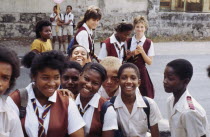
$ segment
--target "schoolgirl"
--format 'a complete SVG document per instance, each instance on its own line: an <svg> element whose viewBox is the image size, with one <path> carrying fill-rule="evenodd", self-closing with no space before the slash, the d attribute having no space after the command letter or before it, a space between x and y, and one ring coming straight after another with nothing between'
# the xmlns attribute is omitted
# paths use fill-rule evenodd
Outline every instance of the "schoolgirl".
<svg viewBox="0 0 210 137"><path fill-rule="evenodd" d="M7 96L6 96L10 90L14 86L16 78L18 78L20 74L20 71L19 60L16 53L13 51L5 47L1 46L0 49L0 122L0 136L3 137L13 137L19 135L17 136L22 137L24 136L23 133L21 126L21 124L18 116L14 114L13 110L12 109L6 101Z"/></svg>
<svg viewBox="0 0 210 137"><path fill-rule="evenodd" d="M101 11L98 7L94 6L90 6L87 10L84 15L84 17L79 23L78 21L77 28L78 30L75 36L74 43L74 44L78 44L84 47L88 52L91 57L92 58L96 58L96 55L94 53L94 46L93 29L94 31L97 27L102 16Z"/></svg>
<svg viewBox="0 0 210 137"><path fill-rule="evenodd" d="M74 45L71 49L68 54L68 60L72 61L76 61L77 62L82 66L84 66L86 63L91 62L90 56L89 55L86 49L82 46L78 45Z"/></svg>
<svg viewBox="0 0 210 137"><path fill-rule="evenodd" d="M60 10L60 9L56 4L53 8L53 12L50 16L50 20L52 23L52 37L53 35L52 44L54 50L55 48L56 35L58 37L59 49L60 50L61 50L62 38L62 23L64 22L64 18L63 14L59 12ZM66 50L64 49L63 49L64 51Z"/></svg>
<svg viewBox="0 0 210 137"><path fill-rule="evenodd" d="M74 95L75 96L79 95L78 94L78 90L79 76L82 70L82 68L80 64L74 61L66 61L64 65L64 66L61 78L61 86L63 89L67 89L71 91Z"/></svg>
<svg viewBox="0 0 210 137"><path fill-rule="evenodd" d="M127 46L125 42L126 42L126 40L131 33L131 32L133 29L133 25L129 23L121 22L123 23L119 23L115 28L116 33L115 33L110 37L104 41L102 42L101 47L98 58L101 60L108 56L113 56L118 58L122 61L126 60L125 59L126 53L126 46Z"/></svg>
<svg viewBox="0 0 210 137"><path fill-rule="evenodd" d="M148 23L145 17L141 16L139 16L135 18L133 23L135 35L131 38L127 40L128 47L127 54L127 61L133 63L139 68L141 76L140 75L140 80L141 78L142 82L139 88L142 95L145 96L152 98L154 98L154 88L151 80L146 67L145 63L149 65L151 65L153 56L155 55L154 50L153 42L149 39L145 37L145 32L147 28L148 30Z"/></svg>
<svg viewBox="0 0 210 137"><path fill-rule="evenodd" d="M33 82L28 85L25 89L26 95L28 95L27 99L27 105L25 109L26 111L24 115L21 113L23 117L21 120L23 130L25 136L34 137L41 137L45 136L50 137L64 137L68 135L69 137L73 136L74 137L84 137L83 127L85 124L82 118L79 113L77 108L74 102L70 97L64 96L59 92L57 90L60 84L60 77L62 70L65 58L62 53L55 51L49 51L51 52L46 52L36 55L32 61L31 65L27 64L27 66L31 66L31 77ZM17 114L19 114L19 108L21 111L22 102L25 101L20 98L21 91L17 90L12 92L8 98L8 102L12 105ZM27 58L23 58L23 63L26 63Z"/></svg>
<svg viewBox="0 0 210 137"><path fill-rule="evenodd" d="M149 135L147 132L150 127L151 135L153 137L159 137L159 134L158 123L161 119L161 115L159 109L157 105L153 99L147 97L143 97L138 91L138 87L141 83L139 70L138 70L137 66L131 63L124 63L120 68L118 72L118 76L120 80L120 83L121 91L116 98L114 102L114 106L118 116L118 123L121 130L124 136L129 137L148 137Z"/></svg>
<svg viewBox="0 0 210 137"><path fill-rule="evenodd" d="M40 20L42 21L37 22L35 29L36 34L36 38L31 45L31 51L38 53L44 52L52 50L52 46L51 41L50 39L52 34L51 29L51 23L49 21L45 20Z"/></svg>
<svg viewBox="0 0 210 137"><path fill-rule="evenodd" d="M76 99L76 103L80 112L83 117L83 118L86 123L84 130L85 128L85 136L88 137L114 137L114 132L117 128L117 118L116 113L114 110L113 106L108 107L106 112L104 115L104 119L101 118L101 114L102 106L106 101L107 100L103 98L97 93L102 83L106 78L106 70L100 64L96 63L89 63L84 66L81 75L80 73L79 90L79 94Z"/></svg>

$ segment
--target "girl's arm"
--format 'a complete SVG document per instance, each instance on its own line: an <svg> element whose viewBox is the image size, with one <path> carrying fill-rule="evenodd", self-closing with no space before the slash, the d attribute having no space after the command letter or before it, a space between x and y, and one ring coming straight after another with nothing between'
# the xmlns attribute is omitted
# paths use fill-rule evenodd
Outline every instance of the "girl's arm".
<svg viewBox="0 0 210 137"><path fill-rule="evenodd" d="M150 127L151 135L153 137L160 137L158 126L158 124L156 124Z"/></svg>
<svg viewBox="0 0 210 137"><path fill-rule="evenodd" d="M107 131L103 131L102 133L102 137L114 137L114 130L111 130Z"/></svg>
<svg viewBox="0 0 210 137"><path fill-rule="evenodd" d="M84 129L82 128L73 133L68 136L70 137L85 137L84 133Z"/></svg>

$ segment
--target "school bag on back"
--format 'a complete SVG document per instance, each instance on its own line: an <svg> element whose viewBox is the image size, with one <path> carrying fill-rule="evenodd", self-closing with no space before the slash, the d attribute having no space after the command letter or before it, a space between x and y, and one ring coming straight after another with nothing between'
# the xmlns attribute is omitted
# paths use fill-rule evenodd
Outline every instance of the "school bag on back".
<svg viewBox="0 0 210 137"><path fill-rule="evenodd" d="M71 54L69 53L71 48L73 47L74 43L74 37L73 37L70 42L68 46L67 51L68 55Z"/></svg>

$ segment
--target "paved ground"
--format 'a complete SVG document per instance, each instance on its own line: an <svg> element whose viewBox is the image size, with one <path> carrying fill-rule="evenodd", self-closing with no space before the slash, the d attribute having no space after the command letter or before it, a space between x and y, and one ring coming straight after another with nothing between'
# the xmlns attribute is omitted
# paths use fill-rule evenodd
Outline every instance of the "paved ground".
<svg viewBox="0 0 210 137"><path fill-rule="evenodd" d="M210 100L210 91L209 93L210 85L210 80L207 76L206 69L209 64L210 66L210 42L168 42L166 43L155 43L155 49L156 55L154 58L153 65L149 66L148 67L149 72L154 85L156 94L155 99L160 109L164 119L160 124L160 129L163 130L168 130L168 124L166 112L166 104L165 104L167 97L171 94L166 94L164 91L162 82L163 80L163 74L165 66L168 62L174 59L181 58L187 59L193 64L194 68L194 74L192 79L189 85L189 90L191 93L204 108L207 113L209 121L210 119L210 106L209 108ZM29 74L29 70L22 68L21 71L21 77L18 79L16 88L25 87L30 81ZM28 47L16 47L12 49L15 49L19 55L25 55L23 54L30 50L29 49ZM100 52L99 51L99 43L96 43L96 53Z"/></svg>

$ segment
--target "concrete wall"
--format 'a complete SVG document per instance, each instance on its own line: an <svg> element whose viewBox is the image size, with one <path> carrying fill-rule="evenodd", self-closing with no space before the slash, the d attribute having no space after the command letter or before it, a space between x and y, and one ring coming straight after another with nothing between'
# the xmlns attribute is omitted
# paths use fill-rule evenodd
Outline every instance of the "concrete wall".
<svg viewBox="0 0 210 137"><path fill-rule="evenodd" d="M152 37L161 36L165 36L167 37L174 36L181 37L179 36L188 37L196 37L201 38L206 37L210 37L210 21L209 23L210 18L210 14L202 13L188 13L170 12L159 12L157 16L155 17L149 17L150 22L150 28L148 32L148 35Z"/></svg>
<svg viewBox="0 0 210 137"><path fill-rule="evenodd" d="M75 19L77 23L83 15L88 6L93 5L97 5L102 9L103 15L102 19L98 27L95 32L96 38L105 38L109 36L113 33L113 29L115 25L123 19L129 21L127 22L132 22L133 18L138 15L144 15L148 17L149 23L149 29L146 34L152 38L159 36L166 36L187 35L193 37L210 37L210 25L208 21L210 20L209 14L205 13L194 13L172 12L159 12L160 0L65 0L61 5L61 11L64 12L67 5L73 5L73 12L76 18ZM50 15L55 4L52 0L1 0L0 11L0 37L35 37L34 28L36 22L42 19L49 19L49 15Z"/></svg>

